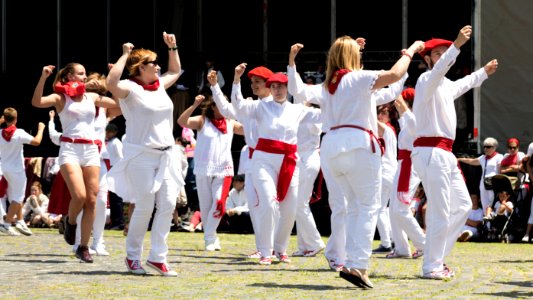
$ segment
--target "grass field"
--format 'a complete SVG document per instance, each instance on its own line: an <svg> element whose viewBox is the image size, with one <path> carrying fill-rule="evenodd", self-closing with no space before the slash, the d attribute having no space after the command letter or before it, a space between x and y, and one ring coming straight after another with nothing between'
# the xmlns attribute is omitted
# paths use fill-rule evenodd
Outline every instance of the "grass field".
<svg viewBox="0 0 533 300"><path fill-rule="evenodd" d="M217 252L204 252L203 233L172 232L169 238L169 263L180 275L176 278L164 278L149 270L149 275L141 276L130 275L124 266L125 248L125 239L120 231L105 231L105 238L110 257L95 257L94 264L81 264L73 255L71 248L55 230L35 229L33 236L27 237L0 236L0 299L178 299L353 299L362 297L376 299L492 299L533 299L533 244L467 243L457 243L451 255L446 262L456 271L456 277L450 281L427 280L419 278L422 259L385 259L383 254L373 256L371 260L371 279L376 287L371 290L362 290L340 278L339 274L330 270L322 253L312 258L292 258L292 264L280 264L275 259L271 266L262 266L252 259L248 259L244 256L254 250L254 235L219 234L223 251ZM296 237L292 236L288 254L296 249ZM149 248L149 234L145 241L144 264Z"/></svg>

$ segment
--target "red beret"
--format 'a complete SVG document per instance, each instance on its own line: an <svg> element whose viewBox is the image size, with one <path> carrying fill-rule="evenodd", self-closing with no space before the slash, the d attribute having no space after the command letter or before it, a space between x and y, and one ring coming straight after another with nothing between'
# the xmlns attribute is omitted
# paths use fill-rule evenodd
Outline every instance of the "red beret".
<svg viewBox="0 0 533 300"><path fill-rule="evenodd" d="M254 76L257 76L262 78L265 80L266 80L274 73L269 69L265 67L261 66L253 69L248 72L248 78L251 79L253 75Z"/></svg>
<svg viewBox="0 0 533 300"><path fill-rule="evenodd" d="M288 82L288 76L280 72L278 72L269 77L265 85L268 89L272 83L276 83L287 84Z"/></svg>
<svg viewBox="0 0 533 300"><path fill-rule="evenodd" d="M435 48L440 46L444 46L449 47L454 42L447 40L441 39L437 39L433 38L433 39L426 41L425 44L424 50L418 53L423 57L428 53Z"/></svg>
<svg viewBox="0 0 533 300"><path fill-rule="evenodd" d="M415 89L411 88L405 88L401 93L402 96L405 101L413 101L414 99L415 93Z"/></svg>

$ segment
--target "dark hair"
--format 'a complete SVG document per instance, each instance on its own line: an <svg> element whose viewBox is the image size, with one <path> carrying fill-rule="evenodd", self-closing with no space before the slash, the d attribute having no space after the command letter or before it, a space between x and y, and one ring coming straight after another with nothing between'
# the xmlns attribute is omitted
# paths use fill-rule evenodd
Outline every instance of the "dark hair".
<svg viewBox="0 0 533 300"><path fill-rule="evenodd" d="M243 174L237 174L239 175L235 175L233 178L234 181L240 182L244 182L245 180L245 175Z"/></svg>
<svg viewBox="0 0 533 300"><path fill-rule="evenodd" d="M118 128L116 124L112 123L110 123L106 126L105 130L107 131L114 132L118 132Z"/></svg>

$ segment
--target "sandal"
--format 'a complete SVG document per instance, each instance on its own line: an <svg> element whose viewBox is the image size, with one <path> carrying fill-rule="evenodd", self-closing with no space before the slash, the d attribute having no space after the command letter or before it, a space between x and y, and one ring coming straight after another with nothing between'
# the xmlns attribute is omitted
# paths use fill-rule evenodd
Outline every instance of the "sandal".
<svg viewBox="0 0 533 300"><path fill-rule="evenodd" d="M367 276L362 275L362 274L359 270L354 268L348 269L346 267L342 267L344 268L339 272L340 277L359 287L364 289L368 289L373 288L373 284L370 281Z"/></svg>

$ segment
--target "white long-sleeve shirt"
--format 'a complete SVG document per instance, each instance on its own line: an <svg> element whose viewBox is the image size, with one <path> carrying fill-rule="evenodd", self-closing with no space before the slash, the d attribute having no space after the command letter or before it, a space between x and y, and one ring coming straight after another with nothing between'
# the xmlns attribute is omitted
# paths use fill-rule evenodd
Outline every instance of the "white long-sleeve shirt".
<svg viewBox="0 0 533 300"><path fill-rule="evenodd" d="M444 77L454 63L460 51L452 44L444 54L439 59L432 70L427 71L419 76L415 88L416 92L413 107L413 112L416 117L416 137L442 137L454 140L456 132L457 119L455 110L454 101L473 87L479 87L488 76L483 67L473 73L455 81L452 81Z"/></svg>
<svg viewBox="0 0 533 300"><path fill-rule="evenodd" d="M234 188L232 188L228 195L228 197L226 203L226 210L233 209L235 209L239 215L243 212L249 212L247 196L244 190L238 191Z"/></svg>

